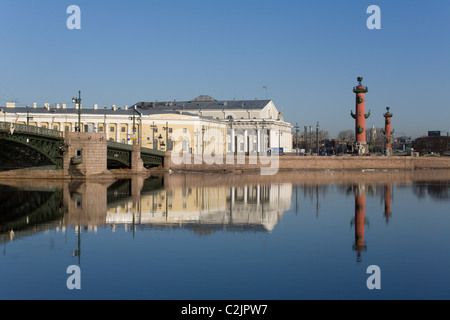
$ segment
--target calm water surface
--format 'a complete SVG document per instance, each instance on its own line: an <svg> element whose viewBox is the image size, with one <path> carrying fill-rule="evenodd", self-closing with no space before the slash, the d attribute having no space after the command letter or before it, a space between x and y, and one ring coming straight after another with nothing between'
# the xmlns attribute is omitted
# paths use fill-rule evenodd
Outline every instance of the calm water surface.
<svg viewBox="0 0 450 320"><path fill-rule="evenodd" d="M179 300L215 299L231 300L364 299L450 299L450 179L441 174L421 174L419 178L409 173L359 173L352 177L335 178L338 173L326 172L319 178L310 175L271 177L196 174L163 176L149 179L137 178L108 183L67 183L47 181L0 182L0 284L0 299L150 299ZM80 266L81 290L69 290L66 284L68 277L67 268L72 265ZM372 265L380 266L381 290L369 290L366 284L368 277L367 268Z"/></svg>

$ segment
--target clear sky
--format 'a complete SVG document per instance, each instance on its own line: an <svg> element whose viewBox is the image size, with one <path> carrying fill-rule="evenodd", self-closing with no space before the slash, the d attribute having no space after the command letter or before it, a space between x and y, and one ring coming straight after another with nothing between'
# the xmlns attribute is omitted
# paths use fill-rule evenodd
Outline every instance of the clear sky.
<svg viewBox="0 0 450 320"><path fill-rule="evenodd" d="M71 100L81 89L84 108L97 104L102 107L131 105L140 101L189 100L204 93L218 100L270 98L283 113L286 121L303 126L317 123L334 138L340 130L355 128L349 112L355 108L353 88L357 83L356 78L362 75L369 92L366 96L367 109L371 109L372 115L367 121L368 126L383 127L385 107L389 105L394 116L392 123L397 136L405 134L415 137L426 134L428 130L450 131L450 1L446 0L341 0L308 1L292 0L127 0L39 0L0 0L0 105L16 100L18 106L64 103L71 105ZM81 8L81 30L69 30L65 24L70 15L65 12L71 4ZM371 15L365 12L371 4L381 8L381 30L369 30L365 22Z"/></svg>

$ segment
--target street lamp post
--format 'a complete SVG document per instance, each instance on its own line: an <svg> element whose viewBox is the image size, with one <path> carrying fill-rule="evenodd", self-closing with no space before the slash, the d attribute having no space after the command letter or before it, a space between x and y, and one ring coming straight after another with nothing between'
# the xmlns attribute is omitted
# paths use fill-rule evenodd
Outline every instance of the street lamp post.
<svg viewBox="0 0 450 320"><path fill-rule="evenodd" d="M29 116L29 112L27 109L27 130L29 126L29 121L32 120L34 120L32 119L34 118Z"/></svg>
<svg viewBox="0 0 450 320"><path fill-rule="evenodd" d="M163 138L161 134L160 134L158 138L159 140L160 148L158 149L162 149L163 145L165 148L165 144L163 144L162 140Z"/></svg>
<svg viewBox="0 0 450 320"><path fill-rule="evenodd" d="M308 146L307 131L307 126L304 126L304 141L305 155L307 151L308 150Z"/></svg>
<svg viewBox="0 0 450 320"><path fill-rule="evenodd" d="M157 128L157 125L156 127L153 121L153 125L149 126L152 128L152 145L154 150L157 149L157 145L155 149L155 137L154 139L155 132L155 128Z"/></svg>
<svg viewBox="0 0 450 320"><path fill-rule="evenodd" d="M134 106L133 109L133 116L129 118L129 119L133 121L132 134L131 140L133 141L133 145L137 144L136 143L136 123L135 116L136 106Z"/></svg>
<svg viewBox="0 0 450 320"><path fill-rule="evenodd" d="M166 151L169 151L169 135L168 137L169 131L168 122L166 122Z"/></svg>
<svg viewBox="0 0 450 320"><path fill-rule="evenodd" d="M202 126L202 154L204 154L204 136L205 130L204 126Z"/></svg>
<svg viewBox="0 0 450 320"><path fill-rule="evenodd" d="M73 103L78 104L78 126L76 131L79 132L81 132L81 91L79 91L79 98L75 98L75 96L72 100Z"/></svg>
<svg viewBox="0 0 450 320"><path fill-rule="evenodd" d="M319 122L317 122L316 129L316 134L317 142L316 140L317 150L317 155L319 155L319 131L320 125L319 127Z"/></svg>

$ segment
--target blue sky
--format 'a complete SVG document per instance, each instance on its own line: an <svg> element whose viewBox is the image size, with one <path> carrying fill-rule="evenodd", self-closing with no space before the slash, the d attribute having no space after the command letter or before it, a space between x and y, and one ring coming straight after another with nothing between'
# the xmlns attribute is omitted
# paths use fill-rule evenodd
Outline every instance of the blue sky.
<svg viewBox="0 0 450 320"><path fill-rule="evenodd" d="M160 0L156 1L52 0L0 0L0 106L17 98L17 105L71 103L71 99L81 89L84 107L92 106L131 105L139 101L189 100L201 94L207 94L219 100L271 98L289 122L300 127L319 124L334 137L339 131L355 127L349 111L354 109L353 87L358 76L362 76L370 91L366 96L367 108L372 110L372 115L367 121L368 126L383 127L385 107L390 106L394 116L392 123L397 135L407 134L415 137L426 134L428 130L450 131L450 23L450 1L384 0L307 1L265 0ZM70 30L66 28L67 7L73 4L81 8L81 30ZM369 30L365 24L369 16L366 11L371 4L381 7L381 30Z"/></svg>

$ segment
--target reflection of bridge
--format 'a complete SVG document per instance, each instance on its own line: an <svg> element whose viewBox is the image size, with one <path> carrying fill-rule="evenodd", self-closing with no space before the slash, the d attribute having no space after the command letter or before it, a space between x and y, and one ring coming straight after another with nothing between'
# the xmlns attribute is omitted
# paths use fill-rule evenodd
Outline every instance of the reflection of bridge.
<svg viewBox="0 0 450 320"><path fill-rule="evenodd" d="M0 166L6 169L11 169L52 165L57 169L70 169L64 167L73 164L82 164L83 161L89 161L90 154L82 154L82 150L93 149L93 144L96 151L100 150L99 146L106 144L106 154L103 154L107 161L107 168L131 168L133 165L133 153L136 152L136 146L108 141L103 134L93 133L69 133L63 134L63 132L22 124L0 122ZM144 167L162 166L165 153L160 151L146 148L138 148L139 157ZM69 150L71 145L76 145L74 150ZM64 157L69 157L71 161L64 161ZM85 141L84 145L80 144L80 141ZM94 155L98 158L98 152ZM95 162L99 162L97 158Z"/></svg>
<svg viewBox="0 0 450 320"><path fill-rule="evenodd" d="M9 233L14 234L14 240L28 235L47 230L51 224L55 228L58 224L58 220L62 219L65 212L65 209L62 203L62 190L41 190L41 191L17 189L13 187L0 185L0 218L0 234L5 235L0 238L0 242L12 240L4 236Z"/></svg>

